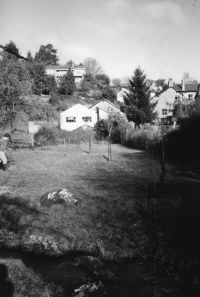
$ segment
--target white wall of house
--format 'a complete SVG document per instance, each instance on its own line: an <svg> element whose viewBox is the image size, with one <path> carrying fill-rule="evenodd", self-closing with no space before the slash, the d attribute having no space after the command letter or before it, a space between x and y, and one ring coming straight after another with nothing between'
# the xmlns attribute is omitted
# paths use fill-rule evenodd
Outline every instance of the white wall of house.
<svg viewBox="0 0 200 297"><path fill-rule="evenodd" d="M116 112L121 113L120 109L116 106L108 101L104 99L95 104L90 107L90 110L93 110L96 114L97 112L97 107L99 110L99 119L107 119L110 113Z"/></svg>
<svg viewBox="0 0 200 297"><path fill-rule="evenodd" d="M118 101L122 103L124 103L124 96L129 93L129 90L125 88L122 88L117 94L117 101Z"/></svg>
<svg viewBox="0 0 200 297"><path fill-rule="evenodd" d="M163 118L174 115L173 114L173 111L175 99L178 97L180 97L180 94L176 92L173 88L169 88L164 91L158 96L157 96L152 99L154 102L157 101L157 106L156 104L155 110L158 114L158 118Z"/></svg>
<svg viewBox="0 0 200 297"><path fill-rule="evenodd" d="M68 70L68 68L63 66L59 66L57 67L53 66L53 68L51 65L46 67L46 73L47 75L51 75L58 79L66 74ZM76 83L80 83L83 78L83 77L85 74L85 68L81 67L72 67L72 71L74 76L75 82Z"/></svg>
<svg viewBox="0 0 200 297"><path fill-rule="evenodd" d="M71 131L75 130L76 129L85 125L92 127L96 124L97 120L97 115L95 111L88 108L80 104L76 104L70 108L60 113L60 127L62 130Z"/></svg>

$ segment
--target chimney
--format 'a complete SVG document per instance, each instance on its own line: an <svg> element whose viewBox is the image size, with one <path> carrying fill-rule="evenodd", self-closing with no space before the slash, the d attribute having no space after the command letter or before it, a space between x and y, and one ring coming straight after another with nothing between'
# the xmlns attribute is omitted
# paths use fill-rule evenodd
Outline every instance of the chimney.
<svg viewBox="0 0 200 297"><path fill-rule="evenodd" d="M182 80L182 91L185 91L185 82L186 81Z"/></svg>
<svg viewBox="0 0 200 297"><path fill-rule="evenodd" d="M97 123L100 119L99 114L99 107L96 107L97 119Z"/></svg>
<svg viewBox="0 0 200 297"><path fill-rule="evenodd" d="M173 87L173 82L172 78L169 78L168 87L171 88Z"/></svg>

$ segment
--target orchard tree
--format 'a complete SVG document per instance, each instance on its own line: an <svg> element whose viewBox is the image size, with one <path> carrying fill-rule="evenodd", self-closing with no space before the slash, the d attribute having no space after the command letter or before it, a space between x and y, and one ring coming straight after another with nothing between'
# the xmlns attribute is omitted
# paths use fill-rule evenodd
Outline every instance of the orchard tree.
<svg viewBox="0 0 200 297"><path fill-rule="evenodd" d="M134 74L129 81L129 85L128 87L129 93L127 93L124 97L124 103L121 108L121 109L126 115L128 120L131 121L135 122L135 127L140 127L140 125L144 123L148 123L152 122L155 118L157 114L153 111L157 103L151 103L150 99L150 95L149 86L147 85L146 76L143 71L140 67L139 67L135 69Z"/></svg>
<svg viewBox="0 0 200 297"><path fill-rule="evenodd" d="M27 116L27 104L25 96L31 94L31 88L29 76L28 72L23 61L12 59L8 57L4 57L2 61L0 61L0 70L1 68L0 75L0 124L1 128L10 127L12 133L16 128L17 123L23 121Z"/></svg>
<svg viewBox="0 0 200 297"><path fill-rule="evenodd" d="M45 45L41 45L39 50L35 55L35 62L41 63L45 65L50 64L56 65L59 59L58 60L57 54L57 50L55 49L54 48L52 44L49 44Z"/></svg>
<svg viewBox="0 0 200 297"><path fill-rule="evenodd" d="M62 77L60 82L59 93L65 95L73 95L75 91L76 87L74 76L72 71L70 67L69 66L67 73Z"/></svg>

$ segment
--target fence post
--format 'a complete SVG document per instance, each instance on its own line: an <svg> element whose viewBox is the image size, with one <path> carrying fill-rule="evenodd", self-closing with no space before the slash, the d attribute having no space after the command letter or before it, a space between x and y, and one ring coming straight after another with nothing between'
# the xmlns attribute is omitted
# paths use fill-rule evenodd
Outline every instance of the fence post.
<svg viewBox="0 0 200 297"><path fill-rule="evenodd" d="M34 147L34 135L35 134L31 133L31 147Z"/></svg>
<svg viewBox="0 0 200 297"><path fill-rule="evenodd" d="M91 153L91 135L89 133L89 153Z"/></svg>

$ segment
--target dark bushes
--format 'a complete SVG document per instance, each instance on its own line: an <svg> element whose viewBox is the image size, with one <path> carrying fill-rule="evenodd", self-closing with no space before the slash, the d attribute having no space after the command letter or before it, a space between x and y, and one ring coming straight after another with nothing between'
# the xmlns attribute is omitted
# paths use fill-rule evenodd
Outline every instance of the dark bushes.
<svg viewBox="0 0 200 297"><path fill-rule="evenodd" d="M109 134L109 130L111 130L111 132L110 139L112 143L120 143L121 141L121 136L119 127L117 123L118 122L113 122L106 120L99 120L95 125L94 130L96 134L96 136L95 136L97 140L105 140L108 138ZM112 124L112 128L110 127Z"/></svg>
<svg viewBox="0 0 200 297"><path fill-rule="evenodd" d="M200 113L194 113L188 118L183 119L180 121L180 125L179 129L174 130L167 134L167 154L170 159L181 162L184 161L188 162L189 161L200 161Z"/></svg>

